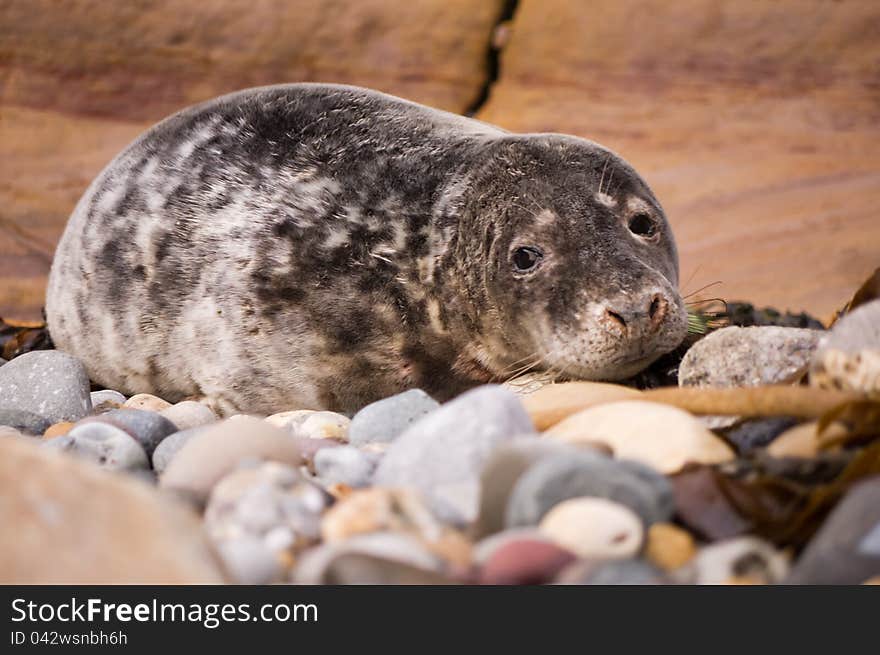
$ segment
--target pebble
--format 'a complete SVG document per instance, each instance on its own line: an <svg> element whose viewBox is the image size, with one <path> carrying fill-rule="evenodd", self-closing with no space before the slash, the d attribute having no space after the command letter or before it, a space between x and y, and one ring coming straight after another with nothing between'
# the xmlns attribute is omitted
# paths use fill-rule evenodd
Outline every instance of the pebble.
<svg viewBox="0 0 880 655"><path fill-rule="evenodd" d="M689 532L669 523L656 523L649 527L645 551L645 555L648 560L662 570L671 571L679 568L691 561L696 554L697 550L694 538Z"/></svg>
<svg viewBox="0 0 880 655"><path fill-rule="evenodd" d="M405 489L371 488L354 492L328 510L321 521L321 531L324 541L328 543L344 541L356 535L377 532L408 532L429 542L438 540L445 529L432 515L422 502L417 494Z"/></svg>
<svg viewBox="0 0 880 655"><path fill-rule="evenodd" d="M307 438L324 439L332 439L343 442L348 442L348 431L351 421L348 417L334 412L307 410L295 410L280 413L269 416L265 420L271 424L284 429L294 436Z"/></svg>
<svg viewBox="0 0 880 655"><path fill-rule="evenodd" d="M161 441L153 452L152 459L153 468L157 475L161 475L165 470L172 459L183 446L188 441L195 435L204 430L204 427L198 427L173 433Z"/></svg>
<svg viewBox="0 0 880 655"><path fill-rule="evenodd" d="M175 425L178 431L182 431L216 422L219 420L215 413L205 404L193 401L182 401L171 406L161 411L161 415Z"/></svg>
<svg viewBox="0 0 880 655"><path fill-rule="evenodd" d="M523 403L538 430L544 431L570 415L588 408L611 402L639 398L642 394L638 390L620 385L591 382L569 382L548 385L524 398Z"/></svg>
<svg viewBox="0 0 880 655"><path fill-rule="evenodd" d="M297 584L325 584L340 579L334 574L333 563L345 555L354 554L365 555L396 563L416 570L436 573L444 569L442 560L425 547L419 539L409 534L390 532L378 532L359 535L338 543L324 544L308 550L298 559L292 581ZM362 579L349 579L349 582L367 582Z"/></svg>
<svg viewBox="0 0 880 655"><path fill-rule="evenodd" d="M76 421L88 415L92 409L89 378L80 360L59 351L46 350L28 352L10 361L0 369L0 419L3 423L34 434L41 434L52 424L65 421Z"/></svg>
<svg viewBox="0 0 880 655"><path fill-rule="evenodd" d="M679 385L684 386L736 387L794 383L798 381L808 369L812 357L824 332L820 330L766 326L740 327L731 326L717 330L697 342L687 351L679 367Z"/></svg>
<svg viewBox="0 0 880 655"><path fill-rule="evenodd" d="M735 584L776 584L782 582L789 570L789 559L767 542L757 537L743 536L711 544L700 549L689 565L675 574L682 582L706 585Z"/></svg>
<svg viewBox="0 0 880 655"><path fill-rule="evenodd" d="M624 560L588 561L578 562L564 569L556 580L557 584L580 585L664 585L673 583L663 572L644 560L638 559L622 559Z"/></svg>
<svg viewBox="0 0 880 655"><path fill-rule="evenodd" d="M146 410L156 412L160 412L171 407L171 403L151 394L141 393L131 397L123 403L123 408Z"/></svg>
<svg viewBox="0 0 880 655"><path fill-rule="evenodd" d="M391 442L401 435L411 424L441 406L421 389L412 389L407 391L369 404L356 413L352 419L348 435L351 444L360 445L377 442Z"/></svg>
<svg viewBox="0 0 880 655"><path fill-rule="evenodd" d="M810 378L811 385L826 388L861 391L867 393L880 393L880 299L876 299L858 307L841 318L832 328L817 350L811 363Z"/></svg>
<svg viewBox="0 0 880 655"><path fill-rule="evenodd" d="M760 448L767 446L786 430L797 424L797 419L789 417L771 417L748 420L725 431L725 436L728 442L733 444L740 455L750 455Z"/></svg>
<svg viewBox="0 0 880 655"><path fill-rule="evenodd" d="M91 461L108 470L121 471L135 471L149 469L149 461L142 445L123 429L107 423L91 422L77 424L67 434L43 442L45 447L72 454Z"/></svg>
<svg viewBox="0 0 880 655"><path fill-rule="evenodd" d="M11 439L20 439L30 441L31 438L23 434L15 428L7 426L0 424L0 439L6 438Z"/></svg>
<svg viewBox="0 0 880 655"><path fill-rule="evenodd" d="M49 420L42 416L30 412L14 409L7 409L0 407L0 425L13 428L27 434L34 435L39 435L44 433L52 424Z"/></svg>
<svg viewBox="0 0 880 655"><path fill-rule="evenodd" d="M79 425L96 422L111 424L125 431L140 443L148 457L152 456L159 443L171 434L178 431L177 426L157 412L137 409L123 408L108 411L98 416L84 419L77 424Z"/></svg>
<svg viewBox="0 0 880 655"><path fill-rule="evenodd" d="M0 489L4 489L0 503L5 533L0 542L0 567L4 584L102 585L117 584L220 584L227 582L204 534L199 518L191 509L127 475L111 474L75 457L61 456L50 448L35 445L67 439L59 437L48 442L19 439L0 439ZM116 430L109 425L92 424L105 429ZM119 432L137 447L131 438Z"/></svg>
<svg viewBox="0 0 880 655"><path fill-rule="evenodd" d="M531 542L535 541L539 541L544 543L553 544L551 540L538 530L537 526L528 526L508 529L491 535L482 539L475 544L472 551L473 562L477 565L484 565L497 549L512 541L526 540Z"/></svg>
<svg viewBox="0 0 880 655"><path fill-rule="evenodd" d="M672 474L681 470L687 462L715 464L733 460L734 454L730 447L686 411L663 404L637 400L610 403L582 411L567 418L545 433L549 437L570 443L599 441L608 445L617 457L639 461L665 474Z"/></svg>
<svg viewBox="0 0 880 655"><path fill-rule="evenodd" d="M821 448L818 432L818 421L812 421L793 426L785 431L770 443L766 450L770 456L778 458L790 457L813 458L820 454ZM842 423L834 422L826 428L823 439L832 441L837 437L845 436L849 432Z"/></svg>
<svg viewBox="0 0 880 655"><path fill-rule="evenodd" d="M555 506L544 516L539 526L540 531L561 547L584 559L621 559L631 557L640 550L644 535L641 519L627 507L604 498L590 497L568 499Z"/></svg>
<svg viewBox="0 0 880 655"><path fill-rule="evenodd" d="M368 486L379 460L379 456L370 453L366 453L353 446L342 446L335 448L324 448L317 451L314 456L313 462L314 470L322 483L333 484L344 484L355 488Z"/></svg>
<svg viewBox="0 0 880 655"><path fill-rule="evenodd" d="M358 553L343 553L334 558L324 569L322 583L330 585L381 585L385 586L416 585L435 585L452 584L457 582L437 572L376 556Z"/></svg>
<svg viewBox="0 0 880 655"><path fill-rule="evenodd" d="M479 511L473 531L477 539L503 530L505 526L505 518L509 497L517 481L528 468L543 457L551 455L575 455L580 452L587 450L558 442L527 437L502 444L492 451L481 473ZM537 524L538 518L533 523Z"/></svg>
<svg viewBox="0 0 880 655"><path fill-rule="evenodd" d="M121 408L126 401L126 397L118 391L105 389L91 392L90 396L93 408L93 413L98 414L115 409Z"/></svg>
<svg viewBox="0 0 880 655"><path fill-rule="evenodd" d="M44 433L42 438L49 439L56 437L65 435L73 428L75 424L71 422L62 422L51 425Z"/></svg>
<svg viewBox="0 0 880 655"><path fill-rule="evenodd" d="M576 556L570 551L556 544L543 540L519 538L521 539L510 540L496 548L480 570L479 577L480 584L501 585L545 584L550 582L566 567L576 560Z"/></svg>
<svg viewBox="0 0 880 655"><path fill-rule="evenodd" d="M225 475L237 467L243 459L264 459L299 466L300 462L299 450L288 433L260 419L249 417L241 417L225 420L202 428L185 442L168 464L159 480L160 486L187 494L196 501L206 500L213 486Z"/></svg>
<svg viewBox="0 0 880 655"><path fill-rule="evenodd" d="M646 526L670 518L674 510L672 487L665 477L636 462L614 460L602 455L589 452L547 455L530 467L516 482L508 500L505 523L507 527L537 525L554 506L568 499L586 496L603 498L625 506L638 515Z"/></svg>
<svg viewBox="0 0 880 655"><path fill-rule="evenodd" d="M232 472L215 485L211 493L204 515L205 527L210 538L224 557L228 556L227 565L235 571L239 583L246 584L263 584L280 580L283 573L292 566L296 553L315 543L320 535L321 514L331 501L330 497L321 489L306 479L293 467L275 462L266 462L252 468L244 468Z"/></svg>
<svg viewBox="0 0 880 655"><path fill-rule="evenodd" d="M880 476L875 475L853 486L830 514L798 559L786 583L791 584L859 584L880 572Z"/></svg>
<svg viewBox="0 0 880 655"><path fill-rule="evenodd" d="M415 422L391 444L374 474L374 485L395 487L409 487L421 491L432 510L441 520L456 524L470 523L476 518L479 500L479 481L480 473L492 450L500 444L522 435L534 434L534 428L519 399L515 394L496 385L488 385L468 391Z"/></svg>

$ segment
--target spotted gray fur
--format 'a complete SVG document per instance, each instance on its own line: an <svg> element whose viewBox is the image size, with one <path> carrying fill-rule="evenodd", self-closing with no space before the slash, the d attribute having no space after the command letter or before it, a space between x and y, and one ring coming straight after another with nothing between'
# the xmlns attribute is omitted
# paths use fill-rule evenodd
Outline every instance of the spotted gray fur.
<svg viewBox="0 0 880 655"><path fill-rule="evenodd" d="M556 134L519 134L368 90L337 85L295 84L245 90L184 110L153 127L111 162L80 200L60 241L50 277L46 308L50 332L58 347L82 359L94 381L128 393L150 392L172 401L188 397L203 399L222 412L269 412L297 408L326 408L350 412L373 400L416 386L443 400L479 383L501 380L528 366L557 377L620 380L680 343L687 321L677 288L678 266L674 239L661 207L639 174L615 154L587 140ZM534 247L543 255L534 271L517 272L510 259L519 247ZM629 229L635 214L655 231L638 235Z"/></svg>

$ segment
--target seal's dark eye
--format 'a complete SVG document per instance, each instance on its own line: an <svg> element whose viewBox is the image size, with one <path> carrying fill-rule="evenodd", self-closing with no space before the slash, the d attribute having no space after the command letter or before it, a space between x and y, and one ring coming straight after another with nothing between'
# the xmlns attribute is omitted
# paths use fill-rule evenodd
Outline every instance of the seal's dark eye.
<svg viewBox="0 0 880 655"><path fill-rule="evenodd" d="M539 249L532 247L520 247L515 250L512 256L513 265L517 272L527 272L533 270L537 265L543 256Z"/></svg>
<svg viewBox="0 0 880 655"><path fill-rule="evenodd" d="M644 213L638 213L630 218L628 224L629 230L634 234L644 237L652 237L656 232L656 227L655 223L651 217Z"/></svg>

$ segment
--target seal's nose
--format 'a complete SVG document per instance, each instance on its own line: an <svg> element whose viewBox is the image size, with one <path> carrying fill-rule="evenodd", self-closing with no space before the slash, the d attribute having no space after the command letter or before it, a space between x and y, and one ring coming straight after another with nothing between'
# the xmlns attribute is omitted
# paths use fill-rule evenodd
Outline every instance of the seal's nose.
<svg viewBox="0 0 880 655"><path fill-rule="evenodd" d="M605 323L612 330L621 331L625 334L644 333L655 331L662 323L667 313L670 302L664 293L660 292L640 296L634 300L626 299L611 303L605 309Z"/></svg>

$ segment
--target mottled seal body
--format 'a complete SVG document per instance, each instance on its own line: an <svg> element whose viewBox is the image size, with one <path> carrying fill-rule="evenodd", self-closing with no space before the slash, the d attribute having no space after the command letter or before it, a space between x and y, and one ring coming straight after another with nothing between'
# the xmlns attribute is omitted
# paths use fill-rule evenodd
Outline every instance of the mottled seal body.
<svg viewBox="0 0 880 655"><path fill-rule="evenodd" d="M661 207L639 175L617 155L587 140L556 134L521 135L366 89L334 85L292 84L246 90L189 108L159 123L134 142L99 175L77 205L58 246L49 281L46 310L49 329L57 347L82 359L94 381L128 393L149 392L173 401L194 396L225 412L272 412L296 408L324 408L351 412L371 401L416 386L442 400L476 384L506 379L519 370L542 370L554 377L614 380L628 377L682 341L687 320L677 288L678 266L674 239Z"/></svg>

